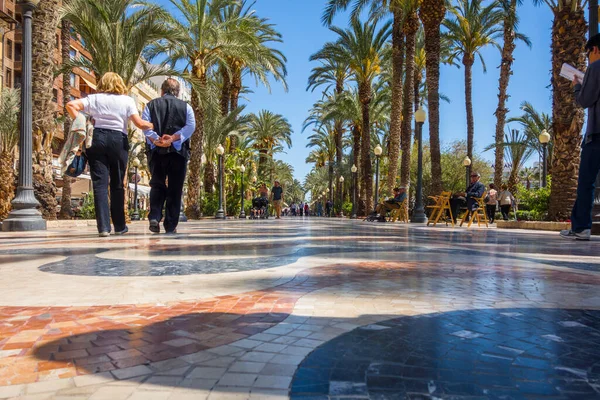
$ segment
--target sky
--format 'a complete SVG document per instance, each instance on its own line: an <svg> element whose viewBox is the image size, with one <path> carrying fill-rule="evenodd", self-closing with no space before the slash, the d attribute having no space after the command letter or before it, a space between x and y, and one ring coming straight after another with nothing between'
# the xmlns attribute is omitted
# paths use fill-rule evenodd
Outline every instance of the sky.
<svg viewBox="0 0 600 400"><path fill-rule="evenodd" d="M309 61L309 57L321 48L324 43L336 40L336 35L321 24L321 18L326 0L256 0L254 7L258 15L269 19L283 36L283 44L276 46L283 51L287 59L287 75L288 91L284 91L280 84L274 83L270 92L263 87L255 87L253 80L244 82L254 92L247 95L246 112L257 112L264 109L281 114L289 120L293 129L292 148L275 157L292 164L296 178L302 182L313 165L304 163L310 149L306 148L307 138L311 133L308 129L303 132L302 126L310 108L321 96L321 91L306 92L307 80L311 70L318 63ZM550 46L551 38L552 13L546 5L536 7L530 2L524 2L519 11L520 20L519 31L529 37L532 43L531 49L519 41L514 55L513 74L510 81L508 103L509 117L521 115L520 104L527 100L540 112L551 113L551 92L550 88L551 58ZM490 47L481 52L487 67L487 73L483 72L482 64L477 60L473 69L473 101L475 125L475 151L491 162L494 157L493 151L483 152L483 148L494 142L496 120L494 114L497 104L500 54L497 49ZM441 66L440 92L450 98L450 103L440 102L440 134L442 145L458 140L466 140L466 115L464 93L464 68ZM334 25L345 27L348 23L347 15L341 15L334 20ZM427 122L424 128L424 140L428 139ZM518 124L514 124L513 129L519 129ZM164 4L168 0L158 0Z"/></svg>

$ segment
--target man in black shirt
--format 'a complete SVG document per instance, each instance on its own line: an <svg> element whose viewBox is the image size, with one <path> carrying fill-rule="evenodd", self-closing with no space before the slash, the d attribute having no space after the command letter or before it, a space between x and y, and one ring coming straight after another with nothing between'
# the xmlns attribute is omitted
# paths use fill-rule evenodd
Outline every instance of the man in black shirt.
<svg viewBox="0 0 600 400"><path fill-rule="evenodd" d="M276 215L276 219L280 219L283 199L283 189L280 185L279 181L276 180L274 183L274 186L271 191L271 199L273 203L275 209Z"/></svg>
<svg viewBox="0 0 600 400"><path fill-rule="evenodd" d="M465 193L456 193L450 201L452 216L455 223L457 218L458 211L460 206L466 203L467 209L467 213L465 220L469 219L473 211L477 210L478 206L477 199L482 197L485 191L485 186L480 181L481 174L473 172L470 177L470 184L467 188Z"/></svg>

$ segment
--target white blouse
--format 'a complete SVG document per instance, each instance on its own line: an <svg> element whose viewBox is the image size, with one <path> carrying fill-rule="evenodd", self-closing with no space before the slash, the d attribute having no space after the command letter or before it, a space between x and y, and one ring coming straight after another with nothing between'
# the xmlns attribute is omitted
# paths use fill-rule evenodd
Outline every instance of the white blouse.
<svg viewBox="0 0 600 400"><path fill-rule="evenodd" d="M109 94L105 93L93 94L81 99L84 106L84 112L93 117L95 121L94 127L119 131L127 135L127 130L129 118L133 115L139 115L135 102L132 98L126 95Z"/></svg>

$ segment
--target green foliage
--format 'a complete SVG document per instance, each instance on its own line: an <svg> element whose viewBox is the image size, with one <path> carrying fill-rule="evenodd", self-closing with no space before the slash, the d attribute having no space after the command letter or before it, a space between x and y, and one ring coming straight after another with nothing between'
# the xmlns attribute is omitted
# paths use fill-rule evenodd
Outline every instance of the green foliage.
<svg viewBox="0 0 600 400"><path fill-rule="evenodd" d="M534 211L530 211L518 210L516 213L517 216L517 220L522 221L539 221L543 220L546 214L544 212L544 214Z"/></svg>
<svg viewBox="0 0 600 400"><path fill-rule="evenodd" d="M214 216L218 209L218 190L213 193L205 193L201 200L202 210L204 216Z"/></svg>
<svg viewBox="0 0 600 400"><path fill-rule="evenodd" d="M344 202L342 207L344 214L345 215L347 216L352 214L352 208L353 206L351 202Z"/></svg>
<svg viewBox="0 0 600 400"><path fill-rule="evenodd" d="M549 175L546 188L536 188L528 189L522 184L518 185L516 196L519 201L519 210L530 212L527 216L535 219L525 219L528 220L542 220L546 218L549 206L551 189L551 179Z"/></svg>
<svg viewBox="0 0 600 400"><path fill-rule="evenodd" d="M11 153L18 144L19 136L19 122L20 100L20 91L16 89L3 88L0 98L0 112L2 116L0 120L0 152L7 153Z"/></svg>
<svg viewBox="0 0 600 400"><path fill-rule="evenodd" d="M96 218L95 214L94 199L93 193L90 193L85 196L83 203L77 215L78 218L85 219L94 219Z"/></svg>
<svg viewBox="0 0 600 400"><path fill-rule="evenodd" d="M147 219L147 218L149 211L144 209L138 209L138 213L141 221L142 220ZM131 204L130 207L128 209L128 213L131 219L132 215L133 217L134 211L133 207Z"/></svg>

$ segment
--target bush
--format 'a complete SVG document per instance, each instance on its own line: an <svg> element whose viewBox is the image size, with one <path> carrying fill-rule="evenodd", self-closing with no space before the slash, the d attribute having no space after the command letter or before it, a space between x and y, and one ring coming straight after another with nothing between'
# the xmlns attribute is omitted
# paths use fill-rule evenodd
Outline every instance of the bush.
<svg viewBox="0 0 600 400"><path fill-rule="evenodd" d="M352 214L352 208L353 206L351 202L344 202L342 207L344 215L348 215L347 216Z"/></svg>
<svg viewBox="0 0 600 400"><path fill-rule="evenodd" d="M214 193L207 193L202 197L201 204L201 209L204 216L214 216L218 210L219 202L219 197L218 192L215 191Z"/></svg>
<svg viewBox="0 0 600 400"><path fill-rule="evenodd" d="M535 211L524 211L520 210L516 213L517 217L517 221L540 221L544 220L545 215Z"/></svg>
<svg viewBox="0 0 600 400"><path fill-rule="evenodd" d="M84 199L83 204L77 214L77 217L83 219L94 219L96 218L95 214L94 199L93 193L90 193L86 195Z"/></svg>
<svg viewBox="0 0 600 400"><path fill-rule="evenodd" d="M519 209L522 211L529 211L528 218L534 218L532 219L522 219L525 220L543 220L546 218L548 211L550 199L551 185L551 180L548 176L547 186L544 188L527 189L524 185L520 184L517 188L516 196L519 202Z"/></svg>

